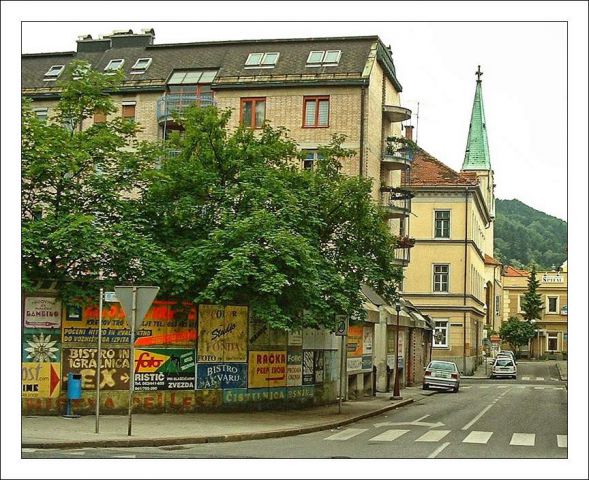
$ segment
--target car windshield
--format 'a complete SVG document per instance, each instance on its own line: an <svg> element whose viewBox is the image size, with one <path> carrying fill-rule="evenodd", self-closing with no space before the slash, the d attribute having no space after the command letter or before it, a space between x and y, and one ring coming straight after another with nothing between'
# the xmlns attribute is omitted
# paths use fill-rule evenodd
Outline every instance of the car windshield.
<svg viewBox="0 0 589 480"><path fill-rule="evenodd" d="M443 362L431 362L428 368L431 369L442 370L447 371L451 371L451 372L455 371L455 365L451 363Z"/></svg>
<svg viewBox="0 0 589 480"><path fill-rule="evenodd" d="M498 358L496 362L496 365L501 366L513 366L513 364L512 360L508 359Z"/></svg>

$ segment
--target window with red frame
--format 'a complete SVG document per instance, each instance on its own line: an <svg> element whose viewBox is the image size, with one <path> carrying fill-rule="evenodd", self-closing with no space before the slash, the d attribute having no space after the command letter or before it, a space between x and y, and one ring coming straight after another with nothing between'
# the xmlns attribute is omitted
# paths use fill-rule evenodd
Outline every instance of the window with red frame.
<svg viewBox="0 0 589 480"><path fill-rule="evenodd" d="M303 127L315 128L328 127L329 125L329 96L322 96L320 97L304 97Z"/></svg>
<svg viewBox="0 0 589 480"><path fill-rule="evenodd" d="M243 126L256 129L262 128L265 120L265 110L266 100L263 96L259 98L241 98L240 121Z"/></svg>
<svg viewBox="0 0 589 480"><path fill-rule="evenodd" d="M94 113L94 124L102 124L106 123L106 113L102 111L98 110L97 109Z"/></svg>
<svg viewBox="0 0 589 480"><path fill-rule="evenodd" d="M131 102L122 105L122 117L125 119L134 121L135 119L135 113L136 107L135 103L129 103Z"/></svg>

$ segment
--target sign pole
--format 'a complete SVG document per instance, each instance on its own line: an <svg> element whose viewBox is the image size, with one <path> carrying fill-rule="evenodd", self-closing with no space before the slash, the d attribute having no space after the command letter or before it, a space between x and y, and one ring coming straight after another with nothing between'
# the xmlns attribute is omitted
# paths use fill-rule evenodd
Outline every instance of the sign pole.
<svg viewBox="0 0 589 480"><path fill-rule="evenodd" d="M128 416L128 436L131 436L132 428L132 414L134 383L134 372L135 368L134 349L134 340L137 305L137 287L134 286L132 292L132 312L130 325L131 329L130 340L130 389L129 393Z"/></svg>
<svg viewBox="0 0 589 480"><path fill-rule="evenodd" d="M342 401L344 393L344 388L343 390L344 381L343 383L344 378L345 368L345 338L346 338L343 334L341 337L341 348L340 371L340 391L339 398L338 413L341 413L342 409Z"/></svg>
<svg viewBox="0 0 589 480"><path fill-rule="evenodd" d="M102 319L103 301L103 288L100 288L99 310L98 333L97 356L96 379L96 418L95 433L99 434L99 421L100 399L100 374L102 361L101 350Z"/></svg>

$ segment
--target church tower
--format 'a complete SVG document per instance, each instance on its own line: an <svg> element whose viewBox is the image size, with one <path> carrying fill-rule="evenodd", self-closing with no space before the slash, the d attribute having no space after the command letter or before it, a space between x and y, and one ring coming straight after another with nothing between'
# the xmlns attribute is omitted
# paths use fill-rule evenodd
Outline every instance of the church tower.
<svg viewBox="0 0 589 480"><path fill-rule="evenodd" d="M494 181L490 158L485 117L484 112L482 92L482 73L479 65L476 73L477 77L476 86L465 155L461 171L467 171L476 173L480 183L481 191L491 217L491 223L485 233L485 245L484 252L492 256L494 237L493 232L495 212Z"/></svg>

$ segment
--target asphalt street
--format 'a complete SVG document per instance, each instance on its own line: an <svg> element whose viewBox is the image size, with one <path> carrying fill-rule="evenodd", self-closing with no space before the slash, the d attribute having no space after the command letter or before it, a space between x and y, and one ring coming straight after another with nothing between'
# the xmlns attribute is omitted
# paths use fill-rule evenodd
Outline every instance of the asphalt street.
<svg viewBox="0 0 589 480"><path fill-rule="evenodd" d="M565 382L561 382L553 364L537 362L518 362L518 379L463 379L459 393L438 392L407 406L336 429L291 437L237 442L156 447L116 448L108 449L88 448L72 450L22 450L23 458L350 458L567 458L567 392Z"/></svg>

